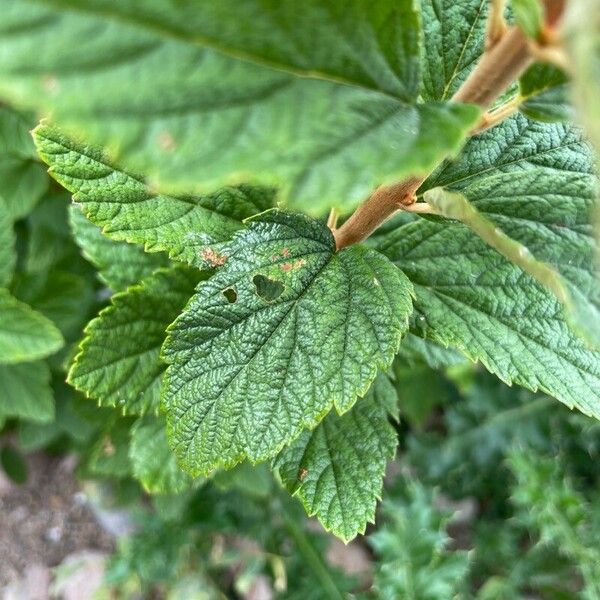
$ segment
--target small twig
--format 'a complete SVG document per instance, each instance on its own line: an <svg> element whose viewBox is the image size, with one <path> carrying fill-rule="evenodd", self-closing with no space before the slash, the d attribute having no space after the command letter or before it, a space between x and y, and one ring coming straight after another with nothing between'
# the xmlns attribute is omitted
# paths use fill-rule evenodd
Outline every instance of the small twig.
<svg viewBox="0 0 600 600"><path fill-rule="evenodd" d="M329 215L327 220L327 224L328 228L332 231L335 231L336 227L337 227L338 213L335 207L331 207Z"/></svg>
<svg viewBox="0 0 600 600"><path fill-rule="evenodd" d="M504 18L505 0L491 0L490 13L488 19L486 33L486 40L485 49L489 50L494 47L507 31L507 26Z"/></svg>
<svg viewBox="0 0 600 600"><path fill-rule="evenodd" d="M417 202L410 205L403 205L400 207L403 211L412 213L421 214L439 214L437 210L432 206L426 202Z"/></svg>
<svg viewBox="0 0 600 600"><path fill-rule="evenodd" d="M494 109L485 113L477 126L471 133L471 135L476 135L498 124L516 112L524 100L524 98L517 94L506 102Z"/></svg>

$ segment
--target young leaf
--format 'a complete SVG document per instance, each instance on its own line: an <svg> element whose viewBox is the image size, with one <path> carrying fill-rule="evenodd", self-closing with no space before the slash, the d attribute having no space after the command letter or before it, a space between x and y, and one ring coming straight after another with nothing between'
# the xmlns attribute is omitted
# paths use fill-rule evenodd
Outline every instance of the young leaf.
<svg viewBox="0 0 600 600"><path fill-rule="evenodd" d="M5 199L10 219L14 221L22 218L27 215L48 189L48 179L42 166L37 159L35 150L29 131L32 125L26 117L5 106L0 106L0 193Z"/></svg>
<svg viewBox="0 0 600 600"><path fill-rule="evenodd" d="M9 364L0 364L0 420L10 417L17 417L21 419L44 423L51 421L54 417L54 402L52 390L50 386L50 371L46 363L41 361L31 363Z"/></svg>
<svg viewBox="0 0 600 600"><path fill-rule="evenodd" d="M52 115L60 125L108 148L113 158L137 171L147 173L161 189L207 192L242 181L281 188L283 197L317 214L333 203L350 208L379 185L411 174L427 172L444 157L457 151L480 114L475 106L435 102L416 105L420 48L419 16L412 0L350 0L346 2L311 0L299 8L294 0L265 4L258 1L220 3L217 10L212 0L156 7L154 0L111 2L92 0L74 6L67 1L45 6L26 0L17 4L3 0L0 6L7 22L0 39L0 96ZM93 36L94 44L82 49L80 41L101 30L103 34ZM246 28L240 11L252 15Z"/></svg>
<svg viewBox="0 0 600 600"><path fill-rule="evenodd" d="M273 191L260 188L241 187L224 189L212 195L203 197L185 196L167 196L153 192L141 178L113 167L100 150L76 143L49 126L38 126L34 131L34 138L40 156L50 166L49 173L73 194L74 201L80 204L82 211L89 220L102 228L102 232L114 240L142 244L149 252L166 251L173 259L203 267L202 250L209 244L226 240L241 227L241 221L272 206Z"/></svg>
<svg viewBox="0 0 600 600"><path fill-rule="evenodd" d="M568 78L563 71L551 65L544 63L535 63L519 78L519 95L521 103L518 109L529 118L546 122L565 121L573 118L573 111L569 102Z"/></svg>
<svg viewBox="0 0 600 600"><path fill-rule="evenodd" d="M160 381L165 366L159 359L160 348L165 339L167 326L177 317L192 294L196 285L203 275L198 271L181 266L157 271L139 284L113 296L111 304L89 323L84 332L84 338L68 376L69 383L104 406L116 406L121 408L125 414L143 414L158 410Z"/></svg>
<svg viewBox="0 0 600 600"><path fill-rule="evenodd" d="M0 337L0 364L8 364L35 360L51 355L63 346L63 339L61 333L51 321L41 314L15 298L5 289L0 288Z"/></svg>
<svg viewBox="0 0 600 600"><path fill-rule="evenodd" d="M219 466L230 467L247 457L255 463L273 456L298 436L303 428L313 428L334 405L340 414L350 409L358 397L365 394L379 367L389 366L407 326L411 308L411 287L403 274L377 252L356 245L336 253L333 236L325 224L300 215L271 211L252 221L248 229L237 234L231 243L213 255L223 265L214 277L201 285L183 313L169 329L169 336L163 348L163 356L170 365L166 373L163 400L171 443L183 467L193 475L210 472ZM280 287L278 296L264 294L257 283L265 279Z"/></svg>
<svg viewBox="0 0 600 600"><path fill-rule="evenodd" d="M16 240L13 225L13 221L9 212L7 203L1 195L0 198L0 287L6 287L10 282L16 260L16 255L15 246Z"/></svg>
<svg viewBox="0 0 600 600"><path fill-rule="evenodd" d="M435 209L436 213L448 218L457 220L469 227L487 243L510 261L551 291L558 300L565 306L570 322L577 331L593 343L600 345L600 307L595 305L561 276L555 268L536 259L525 246L509 237L491 221L485 218L462 194L446 191L442 188L435 188L425 192L424 196L427 202Z"/></svg>
<svg viewBox="0 0 600 600"><path fill-rule="evenodd" d="M489 0L422 0L422 20L424 33L423 84L422 95L428 100L449 100L466 79L483 51Z"/></svg>
<svg viewBox="0 0 600 600"><path fill-rule="evenodd" d="M79 206L71 205L69 215L70 226L76 242L81 249L84 257L92 263L98 270L98 277L114 292L121 291L132 285L136 284L160 267L167 267L169 263L168 258L165 254L157 252L153 253L144 252L142 247L125 242L114 241L103 235L99 227L90 222L84 215Z"/></svg>
<svg viewBox="0 0 600 600"><path fill-rule="evenodd" d="M131 432L131 441L129 449L129 455L134 477L140 481L147 492L153 494L159 494L163 493L174 494L181 493L190 487L192 480L187 474L180 469L173 454L169 447L166 434L164 419L155 416L149 415L137 421Z"/></svg>
<svg viewBox="0 0 600 600"><path fill-rule="evenodd" d="M390 415L397 418L397 400L394 388L386 376L379 374L364 399L358 402L352 409L342 416L332 412L312 431L304 431L294 443L279 454L273 464L287 490L300 498L309 515L316 515L326 529L332 532L347 542L360 533L364 533L367 522L374 522L376 502L380 497L383 485L383 477L387 462L394 455L397 443L396 432L388 420Z"/></svg>

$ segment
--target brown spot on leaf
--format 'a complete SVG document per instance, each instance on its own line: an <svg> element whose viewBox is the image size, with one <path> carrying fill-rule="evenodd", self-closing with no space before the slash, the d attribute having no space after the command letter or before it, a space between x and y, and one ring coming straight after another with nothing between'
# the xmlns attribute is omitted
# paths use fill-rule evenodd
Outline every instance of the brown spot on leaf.
<svg viewBox="0 0 600 600"><path fill-rule="evenodd" d="M162 131L158 136L158 144L160 148L166 151L172 151L176 149L176 143L174 138L170 132L166 131Z"/></svg>
<svg viewBox="0 0 600 600"><path fill-rule="evenodd" d="M281 255L285 258L286 258L290 255L290 251L289 248L285 247L284 247L281 252Z"/></svg>
<svg viewBox="0 0 600 600"><path fill-rule="evenodd" d="M225 255L220 254L216 251L211 248L204 248L201 252L201 256L204 261L214 268L224 265L227 259Z"/></svg>
<svg viewBox="0 0 600 600"><path fill-rule="evenodd" d="M308 471L306 468L302 468L299 470L298 477L299 481L303 481L308 473Z"/></svg>

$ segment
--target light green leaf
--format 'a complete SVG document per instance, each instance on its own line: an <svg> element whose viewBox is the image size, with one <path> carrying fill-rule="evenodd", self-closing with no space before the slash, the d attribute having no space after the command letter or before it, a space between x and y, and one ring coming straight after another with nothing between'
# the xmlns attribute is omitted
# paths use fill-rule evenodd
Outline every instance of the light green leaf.
<svg viewBox="0 0 600 600"><path fill-rule="evenodd" d="M34 132L34 138L41 157L50 166L49 173L62 185L72 193L74 201L79 203L84 214L93 223L103 228L103 233L113 240L144 244L147 252L166 251L173 259L204 267L203 249L209 244L226 240L241 227L241 220L272 207L273 191L260 188L241 187L224 189L210 196L198 197L189 196L179 197L155 194L140 177L131 175L112 166L100 150L74 142L54 129L46 126L39 126Z"/></svg>
<svg viewBox="0 0 600 600"><path fill-rule="evenodd" d="M167 326L177 317L189 299L202 275L199 271L182 267L157 270L138 285L114 295L109 306L87 325L80 348L68 375L69 383L104 406L120 407L125 414L144 414L158 409L160 390L160 382L165 366L159 359L160 348L165 339Z"/></svg>
<svg viewBox="0 0 600 600"><path fill-rule="evenodd" d="M35 360L51 355L63 346L63 339L61 333L51 321L41 314L15 298L5 289L0 288L0 364L8 364Z"/></svg>
<svg viewBox="0 0 600 600"><path fill-rule="evenodd" d="M441 343L458 347L472 360L479 360L504 381L518 383L533 390L541 389L570 406L575 406L587 414L600 417L600 354L591 350L568 329L561 306L544 288L461 225L423 220L400 227L380 248L403 269L414 283L417 296L416 307L422 321L424 335ZM588 147L573 128L527 121L524 117L517 116L470 141L459 161L442 167L424 186L423 190L440 185L459 191L511 237L528 247L533 256L555 267L565 279L587 296L594 306L598 306L598 282L594 268L594 241L588 215L594 204L596 181L593 172L593 161Z"/></svg>
<svg viewBox="0 0 600 600"><path fill-rule="evenodd" d="M393 457L397 444L397 436L393 426L388 421L389 415L397 416L397 400L394 388L386 376L378 375L365 398L356 403L352 409L342 416L332 412L312 431L304 431L294 443L279 454L273 464L288 491L298 496L310 516L316 515L324 527L347 542L364 531L368 522L374 522L376 502L381 496L386 462Z"/></svg>
<svg viewBox="0 0 600 600"><path fill-rule="evenodd" d="M520 103L519 110L528 117L534 119L546 122L565 121L572 119L573 113L569 100L568 78L561 70L549 64L543 63L534 63L521 77L519 81L519 97Z"/></svg>
<svg viewBox="0 0 600 600"><path fill-rule="evenodd" d="M594 144L597 151L600 151L600 104L597 97L600 92L600 78L598 74L600 70L600 10L590 10L589 0L570 0L568 7L568 13L564 26L564 43L569 55L570 64L572 64L573 92L573 100L578 109L578 117L585 126L587 134Z"/></svg>
<svg viewBox="0 0 600 600"><path fill-rule="evenodd" d="M593 343L600 345L600 306L597 306L561 276L557 269L533 257L528 248L508 236L490 220L486 218L460 193L446 191L440 187L424 192L425 200L442 216L459 221L469 227L489 245L548 289L566 308L569 321L578 333Z"/></svg>
<svg viewBox="0 0 600 600"><path fill-rule="evenodd" d="M241 10L238 2L215 3L211 1L157 4L152 0L61 2L1 1L5 24L0 34L0 96L51 115L61 126L107 148L111 157L132 169L147 174L155 186L163 190L207 192L242 182L279 187L291 204L318 213L331 204L351 208L379 185L411 174L426 173L445 156L456 152L479 116L476 106L440 103L413 104L418 94L420 44L419 19L413 0L350 0L342 5L333 0L304 2L300 10L294 0L269 3L247 0ZM81 39L94 40L82 48ZM253 14L247 23L242 14Z"/></svg>
<svg viewBox="0 0 600 600"><path fill-rule="evenodd" d="M17 220L27 215L46 191L48 187L48 179L41 164L39 164L29 130L34 125L26 117L5 106L0 106L0 195L5 198L11 220Z"/></svg>
<svg viewBox="0 0 600 600"><path fill-rule="evenodd" d="M543 9L540 0L511 0L511 4L514 16L516 22L528 37L535 39L539 36L543 23Z"/></svg>
<svg viewBox="0 0 600 600"><path fill-rule="evenodd" d="M43 423L52 421L54 417L54 402L52 390L50 386L50 371L46 363L42 361L28 363L14 364L0 364L0 420L7 418L16 418Z"/></svg>
<svg viewBox="0 0 600 600"><path fill-rule="evenodd" d="M1 195L0 198L0 287L6 286L10 283L16 260L16 254L15 247L16 239L13 227L13 221L9 212L7 203Z"/></svg>
<svg viewBox="0 0 600 600"><path fill-rule="evenodd" d="M79 206L71 205L69 215L70 225L76 242L81 249L84 257L92 263L98 270L98 277L114 292L121 291L132 285L138 283L158 268L167 267L169 263L167 255L160 253L147 253L139 246L125 242L114 241L102 234L100 228L89 221L82 212Z"/></svg>
<svg viewBox="0 0 600 600"><path fill-rule="evenodd" d="M183 313L171 327L162 353L169 365L165 379L163 406L166 411L170 441L183 467L193 475L210 472L219 466L230 467L247 457L255 463L273 456L300 434L303 428L313 428L334 405L340 414L350 409L358 397L365 394L379 367L387 368L397 350L411 311L411 287L404 275L377 252L356 245L336 253L333 235L324 224L300 215L271 211L252 221L248 229L236 235L230 244L220 249L218 257L224 264L214 277L201 285ZM279 289L279 296L263 294L256 283L267 280Z"/></svg>
<svg viewBox="0 0 600 600"><path fill-rule="evenodd" d="M422 95L428 100L449 100L470 73L483 51L489 0L421 0L422 10L422 20L424 33L423 86Z"/></svg>
<svg viewBox="0 0 600 600"><path fill-rule="evenodd" d="M137 421L131 432L131 441L129 449L129 455L132 467L133 476L140 481L147 492L153 494L167 493L172 494L181 493L190 487L192 480L187 474L180 469L168 444L164 419L149 415Z"/></svg>

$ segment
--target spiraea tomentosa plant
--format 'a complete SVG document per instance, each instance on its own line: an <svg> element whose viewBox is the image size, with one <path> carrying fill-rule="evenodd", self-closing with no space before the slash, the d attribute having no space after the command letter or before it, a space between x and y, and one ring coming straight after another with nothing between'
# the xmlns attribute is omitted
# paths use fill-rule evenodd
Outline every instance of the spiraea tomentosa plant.
<svg viewBox="0 0 600 600"><path fill-rule="evenodd" d="M348 541L373 521L386 464L396 451L397 394L391 365L400 350L445 364L459 351L503 380L546 393L592 417L600 418L600 285L594 263L595 241L591 218L597 191L594 156L581 128L571 122L569 61L562 45L565 1L425 0L120 0L0 0L0 99L45 118L32 133L38 152L53 178L74 196L69 220L77 242L112 294L109 306L90 322L70 364L68 382L103 406L118 407L126 415L133 471L149 492L179 491L243 461L268 462L286 487L329 530ZM60 346L61 336L5 290L1 290L0 362L9 364L46 356ZM2 283L9 281L12 260L10 207L2 205ZM18 313L28 313L27 332L12 330Z"/></svg>

